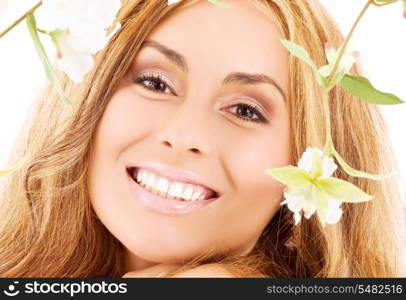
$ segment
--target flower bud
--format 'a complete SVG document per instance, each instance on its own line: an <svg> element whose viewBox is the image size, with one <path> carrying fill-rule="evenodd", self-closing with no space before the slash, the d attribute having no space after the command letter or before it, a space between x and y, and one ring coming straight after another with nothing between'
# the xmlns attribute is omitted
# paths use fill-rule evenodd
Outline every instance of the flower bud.
<svg viewBox="0 0 406 300"><path fill-rule="evenodd" d="M403 0L403 17L406 18L406 0Z"/></svg>

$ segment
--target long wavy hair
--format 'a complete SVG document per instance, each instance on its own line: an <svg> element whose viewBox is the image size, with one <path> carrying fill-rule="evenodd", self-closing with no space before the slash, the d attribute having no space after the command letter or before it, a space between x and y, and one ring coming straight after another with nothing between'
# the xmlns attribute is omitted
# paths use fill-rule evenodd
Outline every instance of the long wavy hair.
<svg viewBox="0 0 406 300"><path fill-rule="evenodd" d="M0 277L121 277L125 272L124 247L102 224L92 208L86 182L95 129L118 83L128 70L142 43L161 20L182 7L192 4L197 0L184 0L169 7L166 0L129 0L124 2L118 18L122 26L115 34L105 49L96 55L94 68L81 84L75 85L60 73L59 77L67 94L77 105L71 107L62 102L48 83L34 104L29 118L22 129L9 161L11 165L26 156L27 163L15 172L0 178ZM323 228L315 217L303 221L297 226L293 225L292 213L282 205L264 230L253 251L245 257L223 256L202 256L167 275L202 264L217 264L227 268L235 277L395 277L404 276L402 266L402 249L405 245L405 216L399 191L394 178L384 181L375 181L350 177L341 170L337 170L336 177L349 181L374 197L373 201L357 204L342 204L344 213L339 223ZM390 173L395 168L381 115L376 106L364 103L337 87L332 90L330 103L333 140L336 148L352 167L373 173ZM305 47L318 66L326 63L323 46L327 41L337 48L342 42L342 36L331 18L316 0L249 0L273 20L283 37ZM321 90L308 67L291 56L289 60L290 76L289 107L292 153L292 163L296 163L307 146L323 146L325 133ZM355 66L353 73L358 75L359 69Z"/></svg>

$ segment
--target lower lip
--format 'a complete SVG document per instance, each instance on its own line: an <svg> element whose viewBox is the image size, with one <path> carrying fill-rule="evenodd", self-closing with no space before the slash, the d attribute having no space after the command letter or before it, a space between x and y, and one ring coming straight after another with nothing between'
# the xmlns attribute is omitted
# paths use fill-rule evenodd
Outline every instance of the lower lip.
<svg viewBox="0 0 406 300"><path fill-rule="evenodd" d="M168 214L186 214L201 209L206 206L218 199L218 197L205 200L187 201L178 200L165 198L151 192L147 190L134 181L134 180L128 173L127 175L130 185L130 187L136 201L145 207L161 213Z"/></svg>

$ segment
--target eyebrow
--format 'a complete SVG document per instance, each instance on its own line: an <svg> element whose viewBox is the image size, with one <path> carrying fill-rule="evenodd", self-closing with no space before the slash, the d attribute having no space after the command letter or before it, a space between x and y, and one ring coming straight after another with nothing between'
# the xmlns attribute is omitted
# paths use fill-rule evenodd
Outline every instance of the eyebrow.
<svg viewBox="0 0 406 300"><path fill-rule="evenodd" d="M235 83L240 84L249 84L253 85L258 84L269 84L275 87L283 97L284 101L286 101L286 96L283 90L279 84L273 79L265 74L257 73L233 72L226 76L222 83L224 85ZM141 48L151 47L157 50L162 54L169 60L179 67L183 72L188 73L188 66L185 57L179 53L156 41L152 40L147 40L142 43Z"/></svg>

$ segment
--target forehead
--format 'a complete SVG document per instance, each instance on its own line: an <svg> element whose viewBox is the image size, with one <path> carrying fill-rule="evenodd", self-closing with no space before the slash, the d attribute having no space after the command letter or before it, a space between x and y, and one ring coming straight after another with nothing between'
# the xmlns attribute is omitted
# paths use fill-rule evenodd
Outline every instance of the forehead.
<svg viewBox="0 0 406 300"><path fill-rule="evenodd" d="M280 43L281 36L271 17L267 15L249 1L245 0L226 0L231 5L227 8L221 8L204 0L180 9L160 23L149 36L149 38L158 41L185 56L190 70L204 69L208 71L216 70L220 74L225 74L231 71L261 73L276 77L286 91L288 83L287 65L288 61L287 53Z"/></svg>

